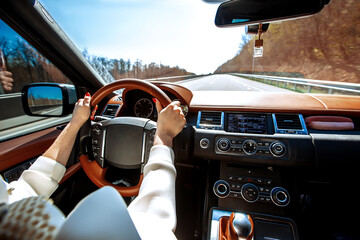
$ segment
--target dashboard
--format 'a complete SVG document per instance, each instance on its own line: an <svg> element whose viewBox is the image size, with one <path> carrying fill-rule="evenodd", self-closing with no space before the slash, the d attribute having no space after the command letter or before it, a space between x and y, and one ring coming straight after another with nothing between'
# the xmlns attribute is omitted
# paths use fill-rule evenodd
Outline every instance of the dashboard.
<svg viewBox="0 0 360 240"><path fill-rule="evenodd" d="M353 153L356 149L356 143L359 137L359 122L360 114L356 107L360 105L360 97L321 95L255 92L244 92L240 93L229 91L201 91L193 92L177 84L154 82L154 84L163 90L171 99L180 101L187 119L187 128L191 129L191 133L181 140L189 145L185 147L189 152L185 155L203 159L211 159L233 161L237 163L286 166L318 166L332 164L346 157L353 159ZM146 118L156 121L157 115L155 104L151 95L143 91L135 89L123 90L122 95L117 95L110 99L103 109L101 116L112 118L122 116L130 116ZM349 121L354 122L354 128L343 131L337 131L333 128L338 122L333 122L332 116L345 116ZM310 128L305 121L314 116L323 116L320 125L326 124L331 127L326 130L319 130ZM332 149L327 148L334 145Z"/></svg>
<svg viewBox="0 0 360 240"><path fill-rule="evenodd" d="M357 152L360 140L360 97L339 96L258 92L204 91L193 92L175 84L155 83L173 100L179 100L183 108L188 111L186 128L174 140L174 149L179 182L186 182L184 186L176 186L183 193L178 196L201 196L198 205L191 202L194 212L204 211L202 219L208 219L207 225L208 233L203 233L210 236L218 224L216 216L229 214L234 211L248 212L257 224L264 223L270 226L265 234L282 240L277 234L287 234L297 240L297 226L308 226L307 220L296 219L297 214L293 209L301 209L299 200L301 196L309 196L320 199L316 209L324 205L324 198L328 193L324 187L318 188L318 182L323 183L327 176L316 171L333 171L345 179L348 175L345 170L343 175L336 170L340 168L348 170L357 160ZM107 117L131 116L148 118L156 122L157 116L156 107L151 95L139 90L132 89L110 99L100 115ZM351 123L353 127L346 129L337 129L343 122ZM178 201L180 205L184 202L184 208L190 206L184 201ZM341 200L335 199L331 204L336 205ZM345 186L339 183L333 186L342 188ZM316 191L308 193L313 186ZM282 229L273 230L275 225ZM311 119L315 119L316 124L312 124ZM318 130L316 126L325 127ZM189 186L194 187L190 192ZM255 229L264 229L259 226Z"/></svg>
<svg viewBox="0 0 360 240"><path fill-rule="evenodd" d="M333 96L318 96L314 97L303 94L252 93L252 102L249 93L238 95L233 100L226 97L231 97L234 93L215 92L210 93L198 92L192 92L176 85L156 83L168 95L171 100L178 100L187 115L188 128L192 128L190 135L182 140L189 145L185 147L190 152L184 155L202 159L212 159L228 161L244 164L271 165L284 166L314 166L327 165L345 157L353 158L352 152L357 151L354 144L358 139L358 111L350 110L349 98L344 96L344 102L343 109L339 109L339 105L333 105ZM112 118L120 116L130 116L146 118L156 121L157 115L155 104L151 95L140 90L132 89L114 97L108 101L101 114L102 116ZM306 123L306 119L315 115L325 115L325 122L333 124L326 116L333 114L347 116L350 120L354 119L355 129L334 133L334 129L323 130L309 129ZM323 105L315 105L309 110L308 105L320 99ZM352 100L351 105L356 105L360 100L357 96ZM336 146L329 151L328 146ZM335 149L342 149L345 151L339 151ZM218 102L213 102L214 98Z"/></svg>

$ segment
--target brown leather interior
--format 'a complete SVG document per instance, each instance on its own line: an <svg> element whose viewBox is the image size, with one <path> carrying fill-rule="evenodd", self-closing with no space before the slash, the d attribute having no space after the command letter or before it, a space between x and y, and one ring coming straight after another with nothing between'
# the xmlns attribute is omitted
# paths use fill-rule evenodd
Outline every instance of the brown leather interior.
<svg viewBox="0 0 360 240"><path fill-rule="evenodd" d="M354 128L354 124L351 118L344 117L338 116L310 116L305 118L305 121L308 128L320 130L353 130Z"/></svg>
<svg viewBox="0 0 360 240"><path fill-rule="evenodd" d="M0 143L0 171L3 171L16 165L31 159L39 156L45 152L51 145L55 140L61 132L61 130L59 130L55 127L37 132L13 139ZM79 162L68 168L60 184L64 182L79 170L82 168Z"/></svg>
<svg viewBox="0 0 360 240"><path fill-rule="evenodd" d="M188 89L182 86L169 83L161 83L153 81L152 83L159 87L161 89L165 91L167 91L173 94L183 103L187 105L190 105L191 100L193 96L192 92Z"/></svg>
<svg viewBox="0 0 360 240"><path fill-rule="evenodd" d="M123 197L126 197L137 196L142 182L143 176L143 174L140 175L140 177L139 181L137 185L132 187L122 187L115 185L114 185L109 182L105 180L105 174L107 170L107 168L101 168L97 162L89 160L88 156L86 155L81 155L79 159L82 167L84 170L86 174L95 185L99 187L110 186L114 187Z"/></svg>
<svg viewBox="0 0 360 240"><path fill-rule="evenodd" d="M340 95L336 96L330 95L314 95L298 93L299 94L290 93L268 92L240 92L242 93L230 91L225 92L209 91L198 91L193 93L193 97L189 107L191 112L194 112L202 110L225 111L237 111L260 112L276 112L289 113L293 112L300 113L307 115L313 115L317 114L322 115L337 115L360 116L360 96L350 96Z"/></svg>
<svg viewBox="0 0 360 240"><path fill-rule="evenodd" d="M221 240L225 240L229 239L226 237L228 237L226 232L228 224L230 217L228 216L224 216L219 219L219 238L217 239Z"/></svg>
<svg viewBox="0 0 360 240"><path fill-rule="evenodd" d="M51 145L57 137L61 132L61 130L59 130L55 127L48 129L30 134L20 137L6 141L0 143L0 171L5 170L15 165L30 159L38 156L44 153Z"/></svg>
<svg viewBox="0 0 360 240"><path fill-rule="evenodd" d="M331 110L355 110L359 111L360 109L360 98L359 96L341 95L318 94L313 94L311 95L317 99L317 100L322 102L326 107L327 109Z"/></svg>

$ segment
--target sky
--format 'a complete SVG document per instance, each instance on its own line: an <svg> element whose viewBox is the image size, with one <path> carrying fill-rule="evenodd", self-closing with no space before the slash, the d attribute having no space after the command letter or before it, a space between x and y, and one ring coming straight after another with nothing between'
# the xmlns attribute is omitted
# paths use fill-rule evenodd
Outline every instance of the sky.
<svg viewBox="0 0 360 240"><path fill-rule="evenodd" d="M210 4L200 0L75 0L39 0L59 25L81 51L85 49L92 55L110 58L122 59L129 59L133 62L138 59L144 64L154 63L172 66L178 66L196 74L205 74L214 72L216 68L236 55L245 29L241 27L229 28L219 28L215 26L214 21L218 4Z"/></svg>

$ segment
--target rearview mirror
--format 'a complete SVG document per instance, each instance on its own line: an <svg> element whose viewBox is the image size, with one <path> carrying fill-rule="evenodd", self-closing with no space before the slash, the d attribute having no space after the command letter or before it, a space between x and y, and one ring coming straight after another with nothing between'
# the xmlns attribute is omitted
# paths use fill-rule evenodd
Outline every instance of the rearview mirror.
<svg viewBox="0 0 360 240"><path fill-rule="evenodd" d="M64 84L48 83L32 83L24 86L22 90L22 102L24 110L27 115L34 116L41 116L54 117L65 116L71 113L73 109L74 105L77 101L77 98L75 88L73 85Z"/></svg>
<svg viewBox="0 0 360 240"><path fill-rule="evenodd" d="M233 0L222 3L219 7L215 19L216 26L221 27L240 25L238 26L252 24L265 23L308 16L316 13L322 10L322 9L330 0L254 0Z"/></svg>

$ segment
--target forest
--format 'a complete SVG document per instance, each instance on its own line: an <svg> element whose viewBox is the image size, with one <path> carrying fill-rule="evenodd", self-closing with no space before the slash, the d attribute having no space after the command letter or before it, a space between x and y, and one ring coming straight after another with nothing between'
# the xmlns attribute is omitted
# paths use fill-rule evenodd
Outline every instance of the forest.
<svg viewBox="0 0 360 240"><path fill-rule="evenodd" d="M137 59L132 63L129 58L127 61L122 58L118 59L110 59L105 57L101 57L89 54L87 50L84 50L83 53L84 56L91 65L102 75L109 73L114 79L130 78L147 79L151 79L161 77L179 76L190 75L194 75L194 73L187 72L186 70L181 68L178 66L173 67L159 63L152 62L148 64L143 64L142 60Z"/></svg>
<svg viewBox="0 0 360 240"><path fill-rule="evenodd" d="M7 93L21 92L23 86L30 83L41 82L52 82L72 84L70 80L57 68L30 45L26 41L21 38L17 38L16 41L10 40L3 36L0 40L0 48L3 52L6 64L6 70L11 72L13 74L14 84L12 91ZM174 76L193 75L178 66L172 67L166 65L153 63L147 64L143 64L141 60L137 59L135 62L131 62L130 59L126 60L122 59L112 59L91 55L85 49L82 54L92 67L96 70L106 83L109 83L115 80L125 78L131 78L148 79L162 77Z"/></svg>
<svg viewBox="0 0 360 240"><path fill-rule="evenodd" d="M327 80L345 82L360 83L360 0L331 0L329 5L325 6L321 12L311 17L294 20L275 23L271 23L268 31L261 36L264 42L263 51L263 57L253 58L253 51L254 41L258 36L250 38L242 37L245 42L241 44L240 49L236 56L220 66L219 66L215 73L234 72L242 72L260 74L294 76L300 76L309 79Z"/></svg>
<svg viewBox="0 0 360 240"><path fill-rule="evenodd" d="M17 92L21 92L22 87L28 83L45 82L71 83L62 72L55 67L45 58L40 54L30 45L25 41L19 38L15 41L9 41L4 37L0 39L0 47L4 55L5 61L6 70L11 72L14 80L13 85L13 89L11 93Z"/></svg>

